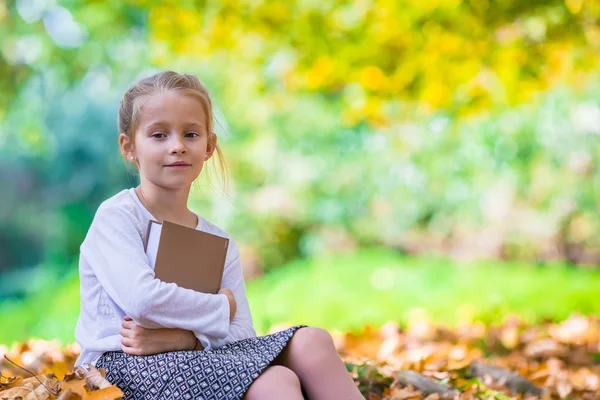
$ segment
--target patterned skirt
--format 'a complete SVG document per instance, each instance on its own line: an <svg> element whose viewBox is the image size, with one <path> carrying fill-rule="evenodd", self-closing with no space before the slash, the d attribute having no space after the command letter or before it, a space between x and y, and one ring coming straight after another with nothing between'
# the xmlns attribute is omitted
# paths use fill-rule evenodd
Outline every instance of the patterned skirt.
<svg viewBox="0 0 600 400"><path fill-rule="evenodd" d="M105 352L96 363L96 368L105 368L107 380L121 389L126 399L201 399L205 400L220 399L241 399L252 383L273 361L285 347L297 329L306 325L299 325L268 335L244 339L221 347L203 351L176 351L147 356L135 356L119 351Z"/></svg>

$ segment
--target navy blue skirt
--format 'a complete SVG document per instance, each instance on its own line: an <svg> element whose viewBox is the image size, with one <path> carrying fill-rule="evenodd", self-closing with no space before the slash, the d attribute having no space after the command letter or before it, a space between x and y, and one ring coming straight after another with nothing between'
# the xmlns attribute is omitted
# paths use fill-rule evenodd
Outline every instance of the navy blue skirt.
<svg viewBox="0 0 600 400"><path fill-rule="evenodd" d="M135 356L119 351L105 352L96 363L96 368L105 368L107 380L121 389L124 394L124 399L201 399L206 400L241 399L255 379L267 368L286 346L296 330L306 325L299 325L268 335L240 340L215 349L191 351L176 351L147 356Z"/></svg>

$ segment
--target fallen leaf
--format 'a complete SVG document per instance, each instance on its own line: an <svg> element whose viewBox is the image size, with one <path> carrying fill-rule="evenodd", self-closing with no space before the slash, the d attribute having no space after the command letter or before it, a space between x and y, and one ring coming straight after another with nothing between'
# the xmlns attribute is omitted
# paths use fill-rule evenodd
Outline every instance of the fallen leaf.
<svg viewBox="0 0 600 400"><path fill-rule="evenodd" d="M67 389L61 393L57 400L82 400L82 398L81 396L77 394L72 392L71 389Z"/></svg>
<svg viewBox="0 0 600 400"><path fill-rule="evenodd" d="M83 396L83 400L114 400L123 397L123 392L116 386L111 386L102 389L88 392Z"/></svg>
<svg viewBox="0 0 600 400"><path fill-rule="evenodd" d="M23 385L17 386L0 392L0 399L9 398L13 398L24 397L35 390L34 386L29 383Z"/></svg>

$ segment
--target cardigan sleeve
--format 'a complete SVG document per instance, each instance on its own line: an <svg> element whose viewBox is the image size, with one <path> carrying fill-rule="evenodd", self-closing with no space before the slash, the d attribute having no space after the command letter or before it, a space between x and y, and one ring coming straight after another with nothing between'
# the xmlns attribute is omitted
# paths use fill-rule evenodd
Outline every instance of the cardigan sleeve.
<svg viewBox="0 0 600 400"><path fill-rule="evenodd" d="M85 258L102 287L116 304L139 325L146 328L179 328L224 339L230 333L229 304L227 297L222 294L208 294L182 288L173 283L167 283L155 278L154 270L150 266L139 234L134 224L133 217L128 211L118 207L99 207L86 237L81 246L81 256Z"/></svg>
<svg viewBox="0 0 600 400"><path fill-rule="evenodd" d="M232 342L256 336L248 301L246 294L245 282L243 276L239 250L235 242L230 238L231 257L225 268L221 287L230 289L233 293L237 306L236 313L226 336L221 338L199 332L194 332L206 350L211 348L220 347Z"/></svg>

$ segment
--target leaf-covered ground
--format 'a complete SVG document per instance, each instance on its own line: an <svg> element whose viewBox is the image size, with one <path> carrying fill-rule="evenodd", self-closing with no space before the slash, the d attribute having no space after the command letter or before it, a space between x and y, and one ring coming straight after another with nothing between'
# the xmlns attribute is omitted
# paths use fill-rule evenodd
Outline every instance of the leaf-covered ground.
<svg viewBox="0 0 600 400"><path fill-rule="evenodd" d="M527 399L532 398L555 399L600 399L600 319L574 315L561 323L545 322L535 325L526 325L516 318L509 318L500 326L488 326L478 323L460 325L452 329L429 323L426 319L412 321L406 329L401 329L394 323L388 323L378 329L368 326L360 333L332 333L337 347L357 384L367 399L426 399L431 400L444 398L467 399ZM118 398L120 391L102 378L103 370L72 369L79 350L75 343L61 348L58 343L32 339L25 343L15 344L10 347L0 346L2 377L0 383L0 399L8 398L39 399ZM27 369L29 374L15 364Z"/></svg>

